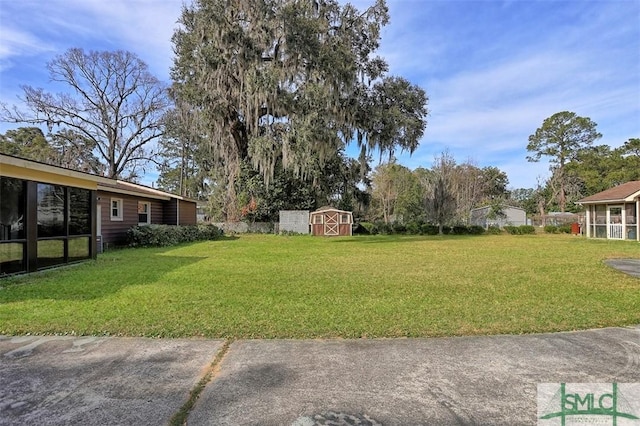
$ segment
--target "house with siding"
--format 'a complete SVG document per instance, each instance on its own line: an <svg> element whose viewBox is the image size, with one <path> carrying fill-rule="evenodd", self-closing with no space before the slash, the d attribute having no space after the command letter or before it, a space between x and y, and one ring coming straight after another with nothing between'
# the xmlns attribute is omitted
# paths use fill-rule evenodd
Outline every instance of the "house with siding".
<svg viewBox="0 0 640 426"><path fill-rule="evenodd" d="M640 181L631 181L581 199L577 203L585 207L585 233L588 238L600 238L614 240L627 240L640 241L640 221L637 216L640 211Z"/></svg>
<svg viewBox="0 0 640 426"><path fill-rule="evenodd" d="M0 154L0 276L25 272L30 272L93 258L102 247L124 244L127 230L135 225L144 224L192 225L196 223L196 201L144 186L102 177L16 157Z"/></svg>
<svg viewBox="0 0 640 426"><path fill-rule="evenodd" d="M196 216L196 201L180 196L145 186L124 181L105 179L97 184L98 210L98 224L97 235L103 248L107 248L124 244L127 230L134 226L148 224L181 225L195 225L197 221Z"/></svg>

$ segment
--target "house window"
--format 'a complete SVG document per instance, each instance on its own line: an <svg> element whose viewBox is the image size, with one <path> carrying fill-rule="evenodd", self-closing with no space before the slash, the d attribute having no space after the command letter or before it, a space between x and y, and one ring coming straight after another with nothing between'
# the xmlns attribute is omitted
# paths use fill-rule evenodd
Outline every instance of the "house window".
<svg viewBox="0 0 640 426"><path fill-rule="evenodd" d="M341 214L340 217L340 223L342 224L346 224L350 223L349 220L349 214Z"/></svg>
<svg viewBox="0 0 640 426"><path fill-rule="evenodd" d="M37 221L38 229L37 234L38 238L65 236L67 233L65 221L65 212L68 208L65 201L65 187L56 185L37 183Z"/></svg>
<svg viewBox="0 0 640 426"><path fill-rule="evenodd" d="M313 224L323 224L323 215L319 214L314 216Z"/></svg>
<svg viewBox="0 0 640 426"><path fill-rule="evenodd" d="M110 201L110 219L113 221L122 221L123 219L123 199L111 198Z"/></svg>
<svg viewBox="0 0 640 426"><path fill-rule="evenodd" d="M150 203L146 202L138 202L138 221L140 225L150 224Z"/></svg>
<svg viewBox="0 0 640 426"><path fill-rule="evenodd" d="M89 190L71 187L68 189L69 195L69 235L84 235L91 234L91 193Z"/></svg>

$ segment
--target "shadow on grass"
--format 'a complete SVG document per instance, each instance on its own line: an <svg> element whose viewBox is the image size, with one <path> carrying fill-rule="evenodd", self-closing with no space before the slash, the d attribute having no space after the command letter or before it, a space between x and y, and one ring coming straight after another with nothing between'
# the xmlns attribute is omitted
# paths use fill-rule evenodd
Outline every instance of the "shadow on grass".
<svg viewBox="0 0 640 426"><path fill-rule="evenodd" d="M158 249L141 249L119 250L105 254L96 261L92 261L10 278L0 288L0 304L30 300L88 300L101 298L115 293L128 286L138 286L158 282L167 274L180 268L192 265L208 257L186 256L173 256L165 254L175 247Z"/></svg>

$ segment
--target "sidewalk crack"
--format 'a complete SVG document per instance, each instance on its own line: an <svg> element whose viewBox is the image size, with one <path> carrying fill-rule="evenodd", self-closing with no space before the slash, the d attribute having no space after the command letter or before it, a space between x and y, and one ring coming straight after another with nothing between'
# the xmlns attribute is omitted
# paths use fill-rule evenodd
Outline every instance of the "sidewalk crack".
<svg viewBox="0 0 640 426"><path fill-rule="evenodd" d="M187 400L171 419L168 424L171 426L182 426L187 424L187 419L197 400L206 386L218 373L220 369L220 365L228 352L233 340L225 340L222 346L209 366L205 370L201 378L190 392Z"/></svg>

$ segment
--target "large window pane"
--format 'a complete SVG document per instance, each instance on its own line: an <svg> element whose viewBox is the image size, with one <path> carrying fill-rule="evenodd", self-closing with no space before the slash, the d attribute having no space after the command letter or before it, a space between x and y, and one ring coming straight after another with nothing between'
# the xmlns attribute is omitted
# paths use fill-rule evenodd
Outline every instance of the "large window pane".
<svg viewBox="0 0 640 426"><path fill-rule="evenodd" d="M25 186L22 180L4 177L0 177L0 240L4 241L8 240L25 239L24 223L25 207Z"/></svg>
<svg viewBox="0 0 640 426"><path fill-rule="evenodd" d="M65 212L65 195L64 187L55 185L45 184L37 184L38 191L37 200L38 204L37 209L38 233L38 238L45 237L62 236L66 235L64 220Z"/></svg>
<svg viewBox="0 0 640 426"><path fill-rule="evenodd" d="M597 224L606 224L606 206L604 205L596 205L595 212L595 219L594 223Z"/></svg>
<svg viewBox="0 0 640 426"><path fill-rule="evenodd" d="M74 235L91 234L91 224L90 220L91 214L91 192L88 190L77 188L69 188L70 199L69 218L69 234Z"/></svg>
<svg viewBox="0 0 640 426"><path fill-rule="evenodd" d="M632 240L636 240L637 238L637 230L636 225L628 225L626 228L626 238Z"/></svg>
<svg viewBox="0 0 640 426"><path fill-rule="evenodd" d="M4 243L0 245L0 276L4 274L10 274L25 271L24 260L24 243Z"/></svg>
<svg viewBox="0 0 640 426"><path fill-rule="evenodd" d="M51 266L62 264L64 263L64 240L40 240L37 247L38 269L45 268Z"/></svg>
<svg viewBox="0 0 640 426"><path fill-rule="evenodd" d="M68 261L71 262L79 260L88 259L90 254L89 247L90 237L79 237L77 238L68 238Z"/></svg>
<svg viewBox="0 0 640 426"><path fill-rule="evenodd" d="M607 238L607 232L606 225L596 225L595 228L595 237L598 238Z"/></svg>
<svg viewBox="0 0 640 426"><path fill-rule="evenodd" d="M637 222L636 205L634 204L627 204L626 207L626 213L625 211L626 219L626 223L629 224L636 224Z"/></svg>

